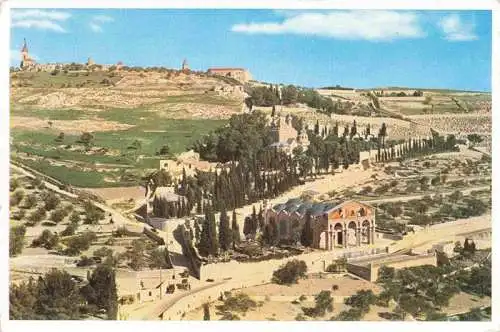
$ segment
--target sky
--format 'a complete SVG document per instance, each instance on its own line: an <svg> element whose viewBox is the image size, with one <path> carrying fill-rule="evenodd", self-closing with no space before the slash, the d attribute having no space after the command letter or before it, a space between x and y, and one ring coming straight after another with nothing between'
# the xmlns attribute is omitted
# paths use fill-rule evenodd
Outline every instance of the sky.
<svg viewBox="0 0 500 332"><path fill-rule="evenodd" d="M490 11L439 11L341 10L280 10L134 9L11 9L11 65L18 65L23 38L27 40L30 52L38 62L84 62L91 56L96 63L113 64L120 61L129 66L164 66L178 69L185 57L191 69L204 71L211 67L246 67L256 80L274 83L284 83L310 87L319 87L337 85L358 88L397 86L420 88L443 88L491 92L491 60L492 20Z"/></svg>

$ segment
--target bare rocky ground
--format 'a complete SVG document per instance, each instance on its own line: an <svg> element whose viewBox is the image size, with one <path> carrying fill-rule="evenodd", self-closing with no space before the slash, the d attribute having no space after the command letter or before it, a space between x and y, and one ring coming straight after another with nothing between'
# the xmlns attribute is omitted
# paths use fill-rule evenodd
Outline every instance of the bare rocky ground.
<svg viewBox="0 0 500 332"><path fill-rule="evenodd" d="M46 109L55 110L75 109L97 113L110 109L134 109L139 108L154 112L159 112L168 117L171 112L172 118L191 118L195 117L210 118L226 118L233 114L241 111L241 107L245 94L236 87L218 79L204 75L179 73L173 75L154 71L143 73L123 71L116 74L122 78L114 85L98 87L78 87L62 88L50 87L50 77L47 83L48 87L12 87L11 92L11 104L14 108L12 117L15 125L23 120L25 126L29 126L30 119L17 119L15 109L28 110ZM16 86L16 79L13 77L13 85ZM217 91L227 91L223 93Z"/></svg>

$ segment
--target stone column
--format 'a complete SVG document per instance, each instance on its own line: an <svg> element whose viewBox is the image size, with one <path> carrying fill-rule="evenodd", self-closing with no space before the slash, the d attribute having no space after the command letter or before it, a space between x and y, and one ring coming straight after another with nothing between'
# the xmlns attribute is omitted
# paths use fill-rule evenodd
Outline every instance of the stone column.
<svg viewBox="0 0 500 332"><path fill-rule="evenodd" d="M373 226L371 226L370 229L370 244L372 244L373 245L375 241L375 231Z"/></svg>
<svg viewBox="0 0 500 332"><path fill-rule="evenodd" d="M327 230L325 230L325 250L329 250L330 244L330 234L329 236L330 232Z"/></svg>
<svg viewBox="0 0 500 332"><path fill-rule="evenodd" d="M333 231L331 232L330 233L330 239L331 237L330 246L331 244L330 250L333 250L335 246L335 232Z"/></svg>
<svg viewBox="0 0 500 332"><path fill-rule="evenodd" d="M348 241L347 236L348 233L346 228L345 230L344 228L343 233L343 247L346 248L347 248Z"/></svg>
<svg viewBox="0 0 500 332"><path fill-rule="evenodd" d="M362 246L361 245L361 230L360 228L356 228L356 239L357 243L356 241L358 247Z"/></svg>

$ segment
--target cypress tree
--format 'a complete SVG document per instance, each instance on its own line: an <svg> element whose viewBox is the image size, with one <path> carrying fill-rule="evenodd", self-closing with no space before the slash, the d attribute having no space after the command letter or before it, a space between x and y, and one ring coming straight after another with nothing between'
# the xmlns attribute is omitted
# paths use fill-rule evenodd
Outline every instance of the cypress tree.
<svg viewBox="0 0 500 332"><path fill-rule="evenodd" d="M258 220L256 212L256 209L254 205L252 207L251 224L251 233L256 234L258 226Z"/></svg>
<svg viewBox="0 0 500 332"><path fill-rule="evenodd" d="M306 213L305 218L305 222L304 226L302 230L301 237L300 242L301 240L302 245L309 247L312 245L313 239L313 231L311 223L311 212L308 210Z"/></svg>
<svg viewBox="0 0 500 332"><path fill-rule="evenodd" d="M252 235L252 222L251 217L246 217L244 221L243 234L244 232L245 237L247 237L248 238L251 233Z"/></svg>
<svg viewBox="0 0 500 332"><path fill-rule="evenodd" d="M232 237L233 249L234 249L236 245L237 244L241 241L240 236L239 226L237 222L237 219L235 210L233 210L232 217L232 233L233 239Z"/></svg>
<svg viewBox="0 0 500 332"><path fill-rule="evenodd" d="M210 216L207 214L209 213L208 209L205 209L205 217L203 222L199 239L198 244L198 250L201 256L208 256L210 253Z"/></svg>
<svg viewBox="0 0 500 332"><path fill-rule="evenodd" d="M108 265L100 264L92 273L89 280L89 286L93 289L95 296L88 300L90 302L98 307L106 310L107 315L109 320L116 320L118 311L118 300L114 269Z"/></svg>
<svg viewBox="0 0 500 332"><path fill-rule="evenodd" d="M257 216L259 228L262 230L264 226L264 218L263 213L262 206L260 206L259 212Z"/></svg>
<svg viewBox="0 0 500 332"><path fill-rule="evenodd" d="M204 313L204 317L203 320L208 321L210 320L210 307L208 303L204 303L203 306Z"/></svg>
<svg viewBox="0 0 500 332"><path fill-rule="evenodd" d="M232 238L232 234L229 223L229 218L226 212L225 206L223 204L222 210L220 214L219 233L219 243L222 250L225 251L229 250L231 248Z"/></svg>
<svg viewBox="0 0 500 332"><path fill-rule="evenodd" d="M210 208L211 213L209 214L210 216L210 221L209 225L210 229L210 253L213 255L217 255L219 250L219 244L217 235L217 231L215 214L212 208Z"/></svg>

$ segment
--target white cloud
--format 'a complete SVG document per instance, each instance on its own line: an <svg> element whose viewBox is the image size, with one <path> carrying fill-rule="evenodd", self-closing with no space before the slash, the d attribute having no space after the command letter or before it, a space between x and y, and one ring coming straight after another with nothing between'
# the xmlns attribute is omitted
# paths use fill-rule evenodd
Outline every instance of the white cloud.
<svg viewBox="0 0 500 332"><path fill-rule="evenodd" d="M106 23L114 22L114 18L109 16L103 15L97 15L92 17L89 23L89 26L91 30L98 33L103 31L102 25Z"/></svg>
<svg viewBox="0 0 500 332"><path fill-rule="evenodd" d="M103 15L97 15L92 18L93 21L101 23L113 22L114 20L114 18L109 16Z"/></svg>
<svg viewBox="0 0 500 332"><path fill-rule="evenodd" d="M475 32L475 27L474 23L470 22L463 22L459 15L455 14L451 14L442 18L439 23L439 26L445 35L445 39L452 41L470 41L475 40L478 38Z"/></svg>
<svg viewBox="0 0 500 332"><path fill-rule="evenodd" d="M32 19L46 19L58 21L64 21L71 17L71 15L69 12L57 11L40 10L34 9L27 10L12 10L11 16L13 20Z"/></svg>
<svg viewBox="0 0 500 332"><path fill-rule="evenodd" d="M90 29L95 32L102 32L103 30L101 26L95 23L91 22L89 24Z"/></svg>
<svg viewBox="0 0 500 332"><path fill-rule="evenodd" d="M18 28L46 30L62 33L66 32L66 30L61 24L62 21L65 21L71 17L71 13L60 11L36 10L30 9L32 10L12 10L12 22L11 26L14 28Z"/></svg>
<svg viewBox="0 0 500 332"><path fill-rule="evenodd" d="M59 24L49 20L19 20L21 21L16 21L12 23L12 27L27 28L29 29L32 28L43 30L50 30L56 32L58 32L63 33L67 31L60 25Z"/></svg>
<svg viewBox="0 0 500 332"><path fill-rule="evenodd" d="M336 11L324 13L312 12L297 12L295 15L288 10L282 22L272 22L241 24L234 25L231 30L235 32L239 32L253 34L287 34L314 35L339 39L357 40L384 41L405 38L420 38L426 36L420 24L419 17L415 13L407 12L385 11Z"/></svg>

